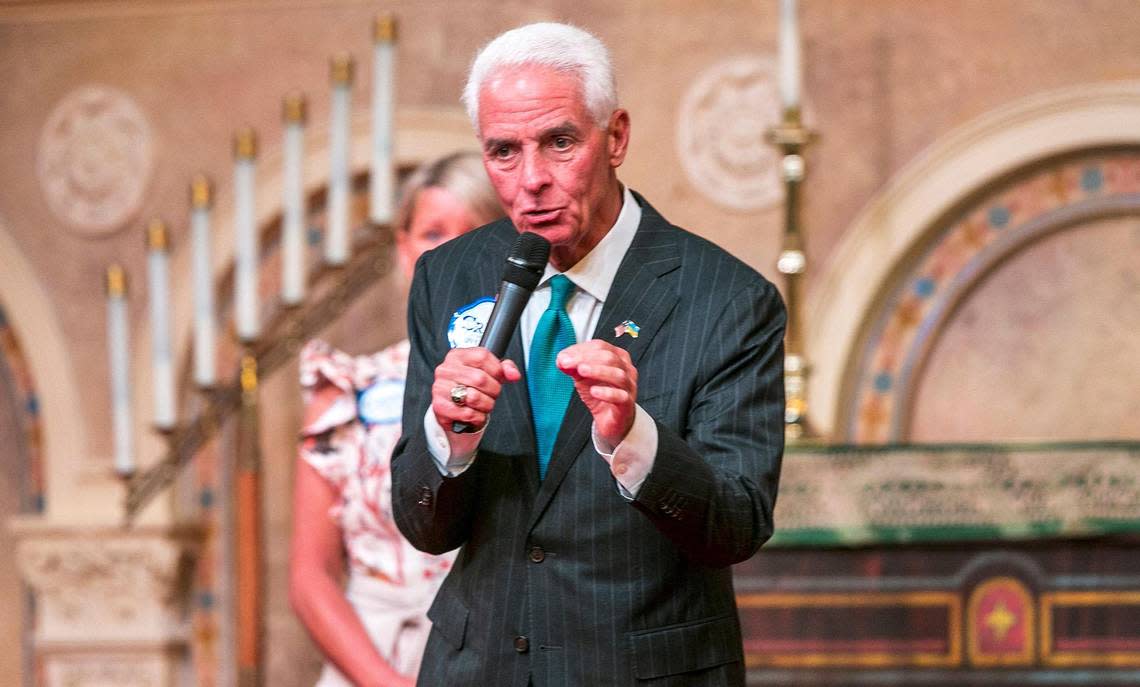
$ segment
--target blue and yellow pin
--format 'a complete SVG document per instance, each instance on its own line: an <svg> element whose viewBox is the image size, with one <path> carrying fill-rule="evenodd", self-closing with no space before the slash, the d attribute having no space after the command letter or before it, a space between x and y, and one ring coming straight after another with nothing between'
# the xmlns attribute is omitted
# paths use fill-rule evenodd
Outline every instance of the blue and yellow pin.
<svg viewBox="0 0 1140 687"><path fill-rule="evenodd" d="M626 320L615 327L615 337L620 338L623 334L627 334L632 338L636 339L639 336L640 328L636 323L631 320Z"/></svg>

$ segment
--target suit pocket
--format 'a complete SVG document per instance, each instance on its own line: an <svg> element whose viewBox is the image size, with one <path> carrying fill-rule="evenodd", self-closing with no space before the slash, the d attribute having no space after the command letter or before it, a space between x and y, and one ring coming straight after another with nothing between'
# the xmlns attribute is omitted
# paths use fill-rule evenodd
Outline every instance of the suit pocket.
<svg viewBox="0 0 1140 687"><path fill-rule="evenodd" d="M458 598L451 594L439 593L426 614L432 622L434 629L457 650L463 648L468 617L468 609Z"/></svg>
<svg viewBox="0 0 1140 687"><path fill-rule="evenodd" d="M728 663L743 661L739 629L735 615L731 614L682 624L627 634L633 659L634 674L639 679L652 679L710 668Z"/></svg>

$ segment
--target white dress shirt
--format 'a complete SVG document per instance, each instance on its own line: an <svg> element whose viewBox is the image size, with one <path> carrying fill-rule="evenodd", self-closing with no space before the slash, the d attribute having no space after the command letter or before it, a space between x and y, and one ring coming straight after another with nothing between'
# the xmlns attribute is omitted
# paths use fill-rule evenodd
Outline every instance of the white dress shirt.
<svg viewBox="0 0 1140 687"><path fill-rule="evenodd" d="M600 318L607 297L618 270L640 223L642 211L629 190L624 188L622 208L613 227L589 253L563 274L576 286L565 305L579 343L591 338ZM633 499L653 466L658 440L655 421L638 405L633 425L629 433L616 447L605 444L592 428L594 449L610 466L620 493L628 499ZM448 433L442 430L429 406L424 421L429 449L442 473L454 476L463 472L475 459L482 432L463 434ZM525 363L529 363L529 349L539 319L549 305L551 296L550 278L560 272L548 263L544 274L521 316L519 324Z"/></svg>

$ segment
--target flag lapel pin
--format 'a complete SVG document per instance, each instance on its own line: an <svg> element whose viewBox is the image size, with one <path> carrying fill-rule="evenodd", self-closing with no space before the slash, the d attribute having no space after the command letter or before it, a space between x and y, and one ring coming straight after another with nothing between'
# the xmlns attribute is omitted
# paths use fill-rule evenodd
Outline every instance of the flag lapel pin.
<svg viewBox="0 0 1140 687"><path fill-rule="evenodd" d="M635 339L639 337L640 328L636 323L631 320L625 320L614 328L616 338L626 334Z"/></svg>

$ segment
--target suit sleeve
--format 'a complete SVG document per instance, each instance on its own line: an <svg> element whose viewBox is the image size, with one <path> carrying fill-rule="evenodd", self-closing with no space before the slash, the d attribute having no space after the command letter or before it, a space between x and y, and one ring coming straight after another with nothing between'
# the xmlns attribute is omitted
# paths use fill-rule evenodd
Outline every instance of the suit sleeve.
<svg viewBox="0 0 1140 687"><path fill-rule="evenodd" d="M754 554L773 532L773 512L784 445L783 343L786 315L782 300L772 284L759 279L731 296L718 314L711 319L711 330L699 334L703 348L698 365L698 376L683 428L670 428L658 422L658 448L652 469L633 502L687 557L706 565L721 567L744 561Z"/></svg>
<svg viewBox="0 0 1140 687"><path fill-rule="evenodd" d="M468 537L475 496L474 482L477 478L477 465L453 478L442 475L429 450L425 433L424 418L430 404L434 371L447 352L440 322L433 315L428 269L422 257L417 263L409 296L408 325L410 343L409 364L402 416L403 434L392 455L392 507L397 526L412 545L425 552L438 554L458 548Z"/></svg>

